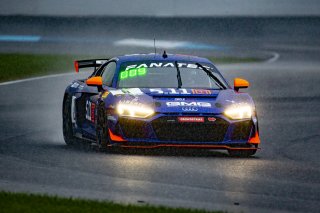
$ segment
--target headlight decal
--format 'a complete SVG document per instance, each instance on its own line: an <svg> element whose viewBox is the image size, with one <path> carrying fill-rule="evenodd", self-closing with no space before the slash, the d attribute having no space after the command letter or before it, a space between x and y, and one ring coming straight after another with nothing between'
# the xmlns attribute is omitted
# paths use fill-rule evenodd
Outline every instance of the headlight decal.
<svg viewBox="0 0 320 213"><path fill-rule="evenodd" d="M133 103L119 102L117 106L117 112L120 116L124 116L141 118L145 118L153 114L154 114L154 110L150 107L139 103Z"/></svg>

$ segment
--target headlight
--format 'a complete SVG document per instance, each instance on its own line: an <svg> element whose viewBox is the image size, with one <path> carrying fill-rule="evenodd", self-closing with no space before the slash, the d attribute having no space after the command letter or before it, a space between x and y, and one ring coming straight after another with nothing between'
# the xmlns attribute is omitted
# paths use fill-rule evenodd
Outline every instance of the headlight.
<svg viewBox="0 0 320 213"><path fill-rule="evenodd" d="M234 104L225 110L224 114L228 117L232 119L246 119L251 118L252 114L252 110L253 111L251 106L247 104Z"/></svg>
<svg viewBox="0 0 320 213"><path fill-rule="evenodd" d="M153 114L154 114L154 110L152 108L145 106L141 105L129 104L119 103L117 106L117 113L121 116L128 116L132 117L145 118Z"/></svg>

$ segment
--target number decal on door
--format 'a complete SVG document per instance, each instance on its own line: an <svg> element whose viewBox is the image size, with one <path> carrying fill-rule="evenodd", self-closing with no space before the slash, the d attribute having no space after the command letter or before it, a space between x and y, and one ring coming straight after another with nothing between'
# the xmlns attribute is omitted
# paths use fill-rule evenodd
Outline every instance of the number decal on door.
<svg viewBox="0 0 320 213"><path fill-rule="evenodd" d="M93 103L88 100L86 102L86 119L92 122L95 122L95 103Z"/></svg>

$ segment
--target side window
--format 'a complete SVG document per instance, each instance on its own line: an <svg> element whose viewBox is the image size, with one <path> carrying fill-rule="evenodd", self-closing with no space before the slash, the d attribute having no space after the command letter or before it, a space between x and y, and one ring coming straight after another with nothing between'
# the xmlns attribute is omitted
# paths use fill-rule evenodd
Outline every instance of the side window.
<svg viewBox="0 0 320 213"><path fill-rule="evenodd" d="M116 67L116 63L114 62L110 62L110 63L106 65L104 69L102 74L103 84L107 86L111 86L112 85L112 81L115 73Z"/></svg>

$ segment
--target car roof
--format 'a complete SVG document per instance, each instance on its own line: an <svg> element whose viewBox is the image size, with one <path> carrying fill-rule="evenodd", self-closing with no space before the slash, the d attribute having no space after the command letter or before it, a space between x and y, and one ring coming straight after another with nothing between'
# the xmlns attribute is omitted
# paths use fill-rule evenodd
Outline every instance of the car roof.
<svg viewBox="0 0 320 213"><path fill-rule="evenodd" d="M189 55L171 54L167 54L167 57L163 57L163 55L161 54L149 53L151 54L135 54L119 56L113 59L117 59L120 63L124 62L135 61L146 61L150 60L161 61L191 61L197 63L208 63L213 64L212 62L205 58L200 57L196 56Z"/></svg>

